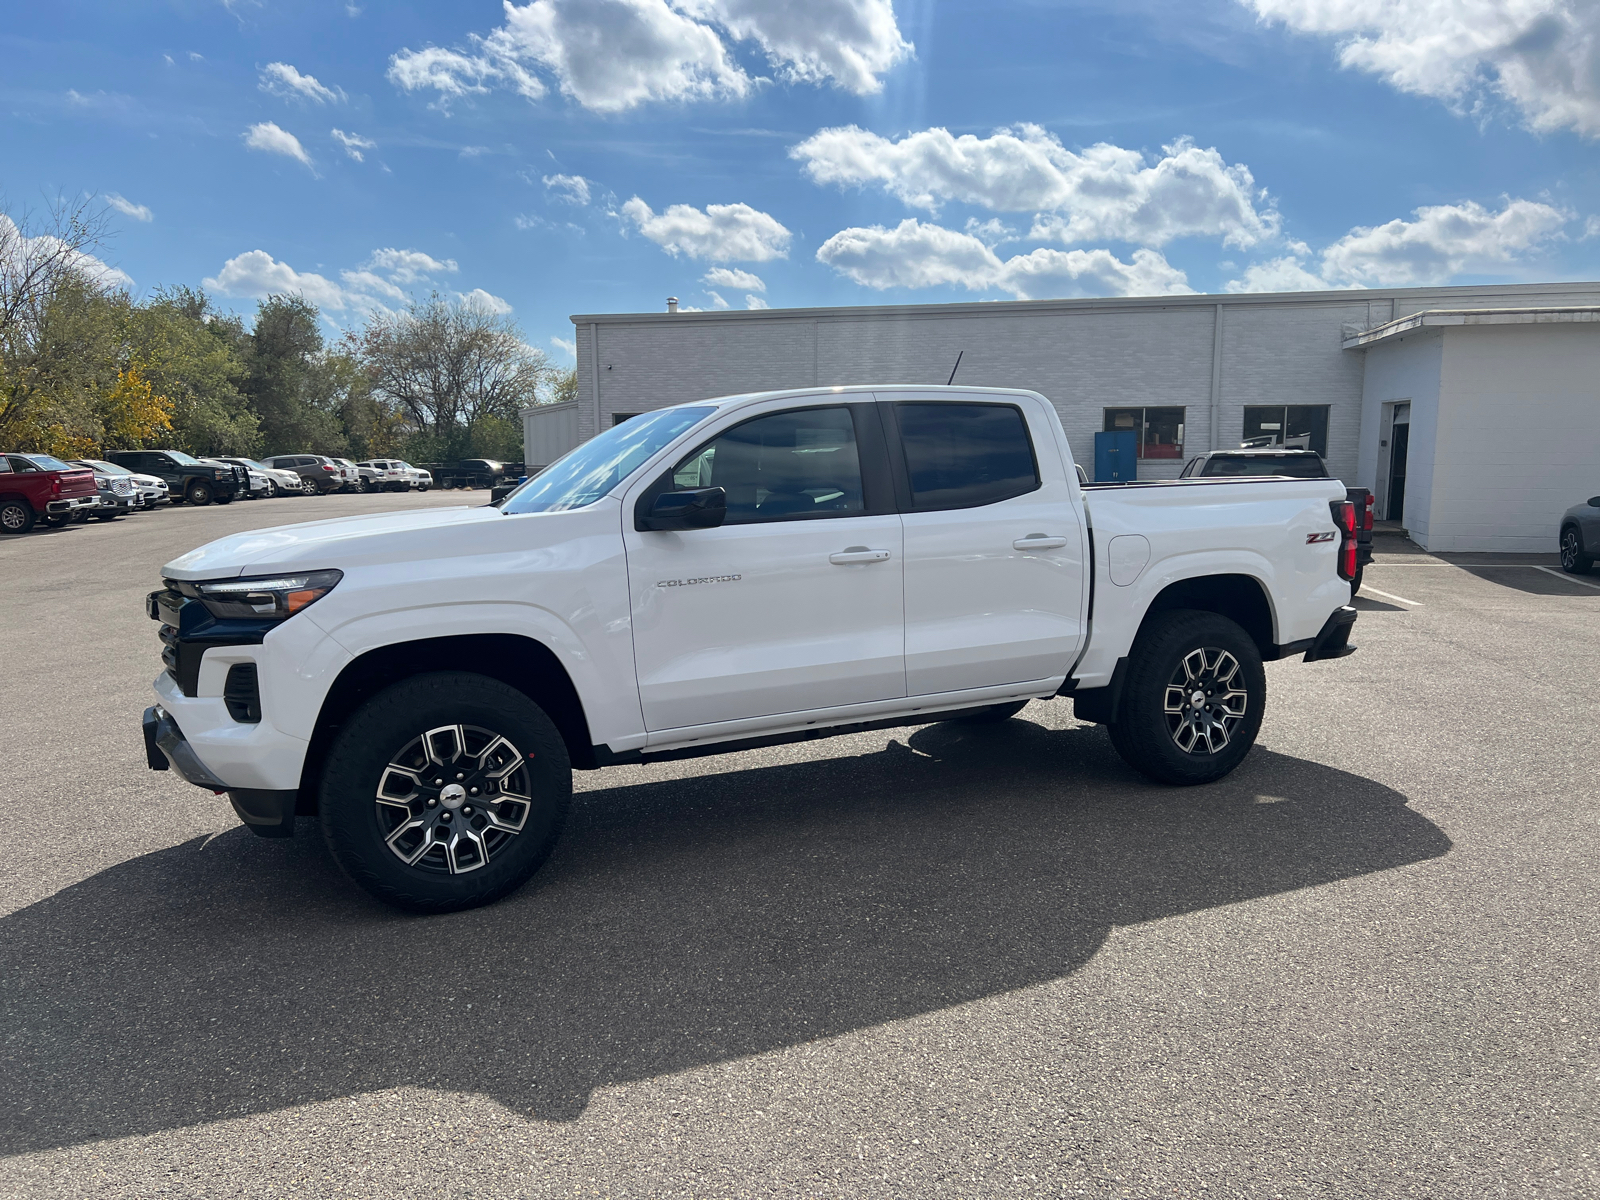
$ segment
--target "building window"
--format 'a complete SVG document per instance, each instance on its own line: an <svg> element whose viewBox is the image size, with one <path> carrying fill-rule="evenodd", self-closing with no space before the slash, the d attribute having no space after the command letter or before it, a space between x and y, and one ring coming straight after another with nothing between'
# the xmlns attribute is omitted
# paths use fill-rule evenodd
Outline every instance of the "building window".
<svg viewBox="0 0 1600 1200"><path fill-rule="evenodd" d="M1248 406L1244 408L1242 447L1281 446L1292 449L1308 449L1326 457L1327 430L1329 405L1290 405L1286 406Z"/></svg>
<svg viewBox="0 0 1600 1200"><path fill-rule="evenodd" d="M1105 431L1132 430L1138 434L1138 457L1142 459L1181 459L1183 454L1185 409L1180 407L1110 408L1105 410Z"/></svg>
<svg viewBox="0 0 1600 1200"><path fill-rule="evenodd" d="M633 413L617 412L612 414L612 418L613 426L619 425L629 420L639 414Z"/></svg>

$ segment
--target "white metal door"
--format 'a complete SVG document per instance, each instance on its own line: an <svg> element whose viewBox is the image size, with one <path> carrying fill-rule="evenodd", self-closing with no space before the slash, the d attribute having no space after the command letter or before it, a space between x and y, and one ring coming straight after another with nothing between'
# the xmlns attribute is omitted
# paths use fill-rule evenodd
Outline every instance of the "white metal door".
<svg viewBox="0 0 1600 1200"><path fill-rule="evenodd" d="M992 503L903 514L906 600L906 664L908 696L919 696L1065 675L1083 641L1086 545L1063 460L1043 415L1022 409L1038 464L1039 487ZM952 500L966 481L981 481L983 466L951 460L948 473L956 480ZM915 449L908 444L909 483L916 482ZM949 443L958 447L979 440L956 431ZM906 407L901 404L899 426L907 431Z"/></svg>
<svg viewBox="0 0 1600 1200"><path fill-rule="evenodd" d="M715 529L663 532L635 530L632 509L624 512L637 677L646 729L651 732L903 697L905 693L901 526L898 514L825 516L829 510L861 512L864 506L855 446L830 445L829 428L849 428L848 408L831 407L820 417L796 417L793 410L747 421L715 437L711 455L701 451L679 466L677 486L720 486L728 491L729 523ZM775 428L764 444L735 444L743 431Z"/></svg>

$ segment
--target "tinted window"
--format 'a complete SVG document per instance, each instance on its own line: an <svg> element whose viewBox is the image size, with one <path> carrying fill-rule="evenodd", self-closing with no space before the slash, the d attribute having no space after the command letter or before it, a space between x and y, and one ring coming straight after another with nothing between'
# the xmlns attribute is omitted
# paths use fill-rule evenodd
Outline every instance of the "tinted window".
<svg viewBox="0 0 1600 1200"><path fill-rule="evenodd" d="M14 456L9 459L10 465L13 471L21 473L30 472L36 472L39 468L25 458L18 456Z"/></svg>
<svg viewBox="0 0 1600 1200"><path fill-rule="evenodd" d="M731 429L689 455L673 471L673 485L680 489L722 487L727 493L726 525L823 516L847 516L864 512L862 478L853 420L847 407L801 409L755 418Z"/></svg>
<svg viewBox="0 0 1600 1200"><path fill-rule="evenodd" d="M1300 478L1327 478L1326 469L1320 458L1313 455L1240 455L1236 456L1217 456L1210 459L1200 473L1207 477L1225 476L1240 477L1285 476Z"/></svg>
<svg viewBox="0 0 1600 1200"><path fill-rule="evenodd" d="M1040 485L1031 443L1021 411L1014 406L993 404L903 403L895 405L914 509L962 508L988 504L1033 491Z"/></svg>
<svg viewBox="0 0 1600 1200"><path fill-rule="evenodd" d="M8 459L0 456L0 473L9 473L13 470Z"/></svg>
<svg viewBox="0 0 1600 1200"><path fill-rule="evenodd" d="M41 454L34 454L25 456L39 467L49 471L66 471L74 469L61 460L49 455Z"/></svg>

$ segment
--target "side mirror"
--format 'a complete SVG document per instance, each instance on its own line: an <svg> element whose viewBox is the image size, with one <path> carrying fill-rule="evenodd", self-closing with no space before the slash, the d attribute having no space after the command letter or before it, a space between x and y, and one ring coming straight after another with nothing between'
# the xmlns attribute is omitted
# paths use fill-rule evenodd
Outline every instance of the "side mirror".
<svg viewBox="0 0 1600 1200"><path fill-rule="evenodd" d="M675 531L712 528L722 525L726 516L726 492L721 486L690 490L669 492L658 495L639 526L642 530Z"/></svg>
<svg viewBox="0 0 1600 1200"><path fill-rule="evenodd" d="M1587 502L1588 506L1598 508L1600 508L1600 496L1590 497Z"/></svg>

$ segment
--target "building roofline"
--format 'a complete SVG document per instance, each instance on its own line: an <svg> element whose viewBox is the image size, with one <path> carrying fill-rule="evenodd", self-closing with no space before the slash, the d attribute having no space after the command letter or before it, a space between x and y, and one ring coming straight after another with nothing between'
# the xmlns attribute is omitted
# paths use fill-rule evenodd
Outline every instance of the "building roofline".
<svg viewBox="0 0 1600 1200"><path fill-rule="evenodd" d="M1403 317L1346 338L1343 342L1343 349L1360 349L1425 328L1460 326L1546 324L1577 324L1600 323L1600 306L1569 306L1564 307L1490 308L1466 309L1430 309Z"/></svg>
<svg viewBox="0 0 1600 1200"><path fill-rule="evenodd" d="M911 319L984 314L1036 314L1225 306L1229 307L1276 304L1317 305L1377 300L1440 299L1466 295L1513 298L1535 292L1552 293L1600 291L1600 282L1560 282L1552 283L1381 289L1355 289L1261 293L1204 293L1139 297L1108 297L1022 301L969 301L945 303L699 311L575 314L569 317L574 324L692 323L791 320L800 317L819 320L888 318Z"/></svg>

